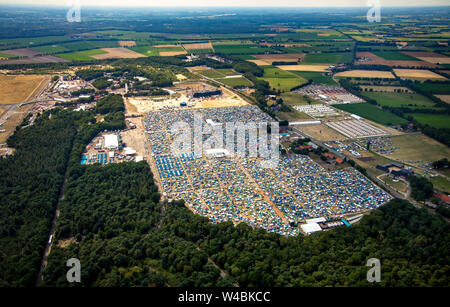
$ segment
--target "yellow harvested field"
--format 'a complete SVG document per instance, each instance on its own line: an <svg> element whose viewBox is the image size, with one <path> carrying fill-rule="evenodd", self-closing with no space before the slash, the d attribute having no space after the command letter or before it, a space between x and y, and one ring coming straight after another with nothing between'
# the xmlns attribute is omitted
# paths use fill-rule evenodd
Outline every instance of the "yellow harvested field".
<svg viewBox="0 0 450 307"><path fill-rule="evenodd" d="M136 46L136 42L134 41L119 41L119 45L122 47L131 47Z"/></svg>
<svg viewBox="0 0 450 307"><path fill-rule="evenodd" d="M176 76L178 80L183 80L188 79L182 74L177 74Z"/></svg>
<svg viewBox="0 0 450 307"><path fill-rule="evenodd" d="M361 70L352 70L348 71L340 72L334 75L337 77L352 77L373 78L385 78L392 79L396 78L394 76L391 72L387 71L381 71Z"/></svg>
<svg viewBox="0 0 450 307"><path fill-rule="evenodd" d="M328 71L326 69L330 66L326 65L281 65L276 67L284 70L295 71L300 71L319 72L324 72Z"/></svg>
<svg viewBox="0 0 450 307"><path fill-rule="evenodd" d="M184 51L174 51L170 52L169 51L165 52L159 52L159 55L162 56L172 56L186 54L186 52Z"/></svg>
<svg viewBox="0 0 450 307"><path fill-rule="evenodd" d="M0 109L0 115L1 115L6 111L4 109Z"/></svg>
<svg viewBox="0 0 450 307"><path fill-rule="evenodd" d="M145 56L132 50L123 47L119 47L117 48L101 48L108 53L103 54L93 55L91 57L95 58L96 59L102 59L123 58L134 58L145 57Z"/></svg>
<svg viewBox="0 0 450 307"><path fill-rule="evenodd" d="M435 64L450 64L450 57L417 57L420 59L426 62L432 63Z"/></svg>
<svg viewBox="0 0 450 307"><path fill-rule="evenodd" d="M259 66L263 66L270 65L270 64L262 60L248 60L246 61L252 62Z"/></svg>
<svg viewBox="0 0 450 307"><path fill-rule="evenodd" d="M187 50L192 50L209 49L213 49L213 47L211 43L209 42L207 43L201 43L185 44L181 45Z"/></svg>
<svg viewBox="0 0 450 307"><path fill-rule="evenodd" d="M32 99L34 95L36 95L47 85L50 80L50 77L45 75L0 75L0 104L18 104L26 101Z"/></svg>
<svg viewBox="0 0 450 307"><path fill-rule="evenodd" d="M435 79L446 80L446 78L440 75L428 70L410 69L394 69L394 71L397 76L401 78L410 79Z"/></svg>
<svg viewBox="0 0 450 307"><path fill-rule="evenodd" d="M450 104L450 95L434 95L446 103Z"/></svg>

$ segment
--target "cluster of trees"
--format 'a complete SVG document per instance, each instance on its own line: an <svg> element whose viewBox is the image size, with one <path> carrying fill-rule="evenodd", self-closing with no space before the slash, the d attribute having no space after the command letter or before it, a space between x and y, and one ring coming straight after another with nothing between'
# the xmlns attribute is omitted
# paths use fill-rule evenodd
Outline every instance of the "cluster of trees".
<svg viewBox="0 0 450 307"><path fill-rule="evenodd" d="M92 84L95 88L99 90L103 90L107 88L112 85L112 82L110 81L105 77L101 77L96 79L92 82Z"/></svg>
<svg viewBox="0 0 450 307"><path fill-rule="evenodd" d="M110 94L98 100L96 104L95 111L98 113L103 114L119 112L124 112L125 108L122 96L118 94Z"/></svg>
<svg viewBox="0 0 450 307"><path fill-rule="evenodd" d="M408 179L410 183L411 191L411 195L415 200L420 201L424 201L428 199L433 196L433 192L434 190L433 185L429 180L424 177L413 175L408 178Z"/></svg>
<svg viewBox="0 0 450 307"><path fill-rule="evenodd" d="M443 158L443 159L438 160L432 163L433 168L438 169L450 168L450 162L447 158Z"/></svg>
<svg viewBox="0 0 450 307"><path fill-rule="evenodd" d="M33 125L16 131L7 141L8 146L16 149L14 155L0 160L0 286L30 286L34 285L40 266L41 256L48 238L52 219L58 200L71 147L76 131L74 121L64 112L53 112L51 119L49 118L50 112L46 112L35 120Z"/></svg>

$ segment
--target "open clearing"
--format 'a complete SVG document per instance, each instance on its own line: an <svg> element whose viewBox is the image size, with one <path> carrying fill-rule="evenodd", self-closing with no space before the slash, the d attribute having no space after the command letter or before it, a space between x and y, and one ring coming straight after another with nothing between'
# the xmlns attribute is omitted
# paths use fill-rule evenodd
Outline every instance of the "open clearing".
<svg viewBox="0 0 450 307"><path fill-rule="evenodd" d="M38 94L41 89L49 83L50 77L43 75L0 75L0 104L16 104L24 102L33 98L34 95Z"/></svg>
<svg viewBox="0 0 450 307"><path fill-rule="evenodd" d="M389 158L401 161L424 161L418 164L432 162L444 158L450 157L450 149L444 145L420 133L414 134L407 134L396 136L392 136L391 139L393 143L393 146L398 147L398 150L389 155Z"/></svg>
<svg viewBox="0 0 450 307"><path fill-rule="evenodd" d="M122 58L134 58L145 57L145 56L132 50L126 48L120 47L116 48L102 48L103 51L107 51L104 54L92 55L93 58L97 59L101 59Z"/></svg>
<svg viewBox="0 0 450 307"><path fill-rule="evenodd" d="M426 124L432 127L450 129L450 123L449 116L446 114L435 114L413 113L405 113L406 116L411 116L415 119L420 123L424 125Z"/></svg>
<svg viewBox="0 0 450 307"><path fill-rule="evenodd" d="M426 97L416 93L412 93L404 94L400 93L376 92L364 92L364 96L371 98L377 101L377 103L383 106L395 107L399 107L403 106L413 108L433 108L435 103Z"/></svg>
<svg viewBox="0 0 450 307"><path fill-rule="evenodd" d="M450 57L445 56L441 54L430 52L403 52L403 53L417 58L429 63L438 64L450 64Z"/></svg>
<svg viewBox="0 0 450 307"><path fill-rule="evenodd" d="M389 71L361 70L351 70L349 71L340 72L336 74L335 73L335 77L357 78L376 78L389 79L393 79L395 78L393 74Z"/></svg>
<svg viewBox="0 0 450 307"><path fill-rule="evenodd" d="M269 65L271 64L262 60L248 60L248 61L253 63L259 66L264 66Z"/></svg>
<svg viewBox="0 0 450 307"><path fill-rule="evenodd" d="M363 92L369 92L370 90L374 92L390 92L394 93L395 92L400 91L403 93L413 93L413 91L406 87L398 86L382 86L364 85L359 86L362 88Z"/></svg>
<svg viewBox="0 0 450 307"><path fill-rule="evenodd" d="M383 58L371 52L356 52L356 57L362 60L355 61L355 65L383 65L397 67L428 67L433 68L438 66L432 63L426 62L416 58L412 56L413 60L392 60ZM406 58L399 53L395 54L391 52L382 52L380 53L386 57L391 58L395 57L398 58ZM410 55L406 55L402 54L407 57Z"/></svg>
<svg viewBox="0 0 450 307"><path fill-rule="evenodd" d="M277 67L284 70L297 71L318 72L326 72L329 65L282 65L278 66L275 67Z"/></svg>
<svg viewBox="0 0 450 307"><path fill-rule="evenodd" d="M295 126L295 130L296 129L302 132L311 137L320 141L329 141L342 140L346 140L347 138L334 130L328 127L324 124L316 124L318 125L313 125Z"/></svg>
<svg viewBox="0 0 450 307"><path fill-rule="evenodd" d="M401 78L408 79L429 80L448 80L445 77L428 70L410 69L394 69L395 74L399 77Z"/></svg>

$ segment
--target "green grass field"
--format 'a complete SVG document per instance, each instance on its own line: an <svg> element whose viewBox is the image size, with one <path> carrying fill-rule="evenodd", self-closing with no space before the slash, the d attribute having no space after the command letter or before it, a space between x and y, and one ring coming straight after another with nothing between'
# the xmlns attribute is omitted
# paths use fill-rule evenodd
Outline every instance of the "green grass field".
<svg viewBox="0 0 450 307"><path fill-rule="evenodd" d="M264 73L263 78L299 78L299 76L291 72L283 70L279 68L272 66L259 66L264 69Z"/></svg>
<svg viewBox="0 0 450 307"><path fill-rule="evenodd" d="M146 56L159 56L159 53L158 48L150 46L136 46L134 47L128 48L138 53L142 54Z"/></svg>
<svg viewBox="0 0 450 307"><path fill-rule="evenodd" d="M250 86L253 84L245 78L241 77L237 77L239 78L218 78L214 79L216 80L227 85L232 87L239 86Z"/></svg>
<svg viewBox="0 0 450 307"><path fill-rule="evenodd" d="M5 58L11 59L13 58L17 58L17 56L15 55L5 53L1 53L0 51L0 57Z"/></svg>
<svg viewBox="0 0 450 307"><path fill-rule="evenodd" d="M373 51L372 53L386 60L399 60L416 61L420 61L420 59L418 59L409 55L400 52L390 51Z"/></svg>
<svg viewBox="0 0 450 307"><path fill-rule="evenodd" d="M213 45L215 52L219 53L230 54L241 55L245 55L263 53L270 51L270 49L265 47L261 47L255 44L232 44L230 45Z"/></svg>
<svg viewBox="0 0 450 307"><path fill-rule="evenodd" d="M445 114L434 114L414 113L408 113L404 114L407 116L411 116L420 123L425 125L426 124L432 127L439 128L445 128L450 129L450 116Z"/></svg>
<svg viewBox="0 0 450 307"><path fill-rule="evenodd" d="M293 92L287 92L282 94L281 95L281 96L285 104L292 105L297 105L316 104L322 104L322 102L313 99L305 95L300 94Z"/></svg>
<svg viewBox="0 0 450 307"><path fill-rule="evenodd" d="M107 53L106 51L99 49L95 49L91 50L81 51L69 53L56 54L55 56L71 61L87 61L96 60L90 56L95 55Z"/></svg>
<svg viewBox="0 0 450 307"><path fill-rule="evenodd" d="M384 125L399 125L407 122L406 120L395 115L387 111L385 111L371 104L365 103L358 103L354 104L346 104L332 105L335 107L342 110L361 116L365 118Z"/></svg>
<svg viewBox="0 0 450 307"><path fill-rule="evenodd" d="M440 95L450 94L450 82L442 83L425 82L423 83L416 84L414 85L423 91L424 91L431 94Z"/></svg>
<svg viewBox="0 0 450 307"><path fill-rule="evenodd" d="M363 95L369 98L376 100L378 104L382 106L397 107L406 106L412 108L432 108L435 103L426 97L416 93L404 94L400 93L380 92L363 92Z"/></svg>
<svg viewBox="0 0 450 307"><path fill-rule="evenodd" d="M268 82L269 82L271 88L274 88L281 91L288 91L292 89L293 88L306 83L307 81L303 79L299 78L261 78L264 80Z"/></svg>
<svg viewBox="0 0 450 307"><path fill-rule="evenodd" d="M344 52L346 53L321 53L307 54L305 58L300 62L303 64L336 64L340 63L351 62L352 60L352 53L348 52Z"/></svg>
<svg viewBox="0 0 450 307"><path fill-rule="evenodd" d="M226 75L213 69L208 69L206 70L198 71L198 73L206 77L211 78L224 78Z"/></svg>
<svg viewBox="0 0 450 307"><path fill-rule="evenodd" d="M292 73L296 74L303 78L307 80L311 80L312 82L317 83L329 85L335 85L337 84L331 77L327 76L323 73L319 72L310 72L296 71L292 71Z"/></svg>

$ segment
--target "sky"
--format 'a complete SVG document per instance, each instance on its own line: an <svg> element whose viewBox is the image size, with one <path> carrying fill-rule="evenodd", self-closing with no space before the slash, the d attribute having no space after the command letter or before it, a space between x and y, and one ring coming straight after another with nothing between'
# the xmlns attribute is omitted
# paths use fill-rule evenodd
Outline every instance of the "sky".
<svg viewBox="0 0 450 307"><path fill-rule="evenodd" d="M107 6L112 7L116 6L121 7L144 6L173 7L173 6L184 7L191 7L195 6L206 7L268 7L358 7L366 7L368 2L378 0L317 0L313 1L289 0L161 0L79 0L82 6ZM450 5L449 0L380 0L381 7L386 6L446 6ZM44 5L51 5L68 6L68 3L76 0L0 0L0 4L21 4Z"/></svg>

